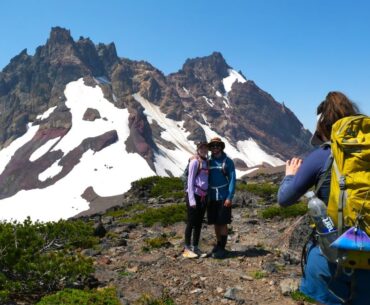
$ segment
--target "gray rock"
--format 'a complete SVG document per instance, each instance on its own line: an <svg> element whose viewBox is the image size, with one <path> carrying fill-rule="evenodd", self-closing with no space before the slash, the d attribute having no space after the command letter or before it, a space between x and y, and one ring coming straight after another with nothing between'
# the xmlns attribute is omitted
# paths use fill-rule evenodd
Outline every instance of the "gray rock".
<svg viewBox="0 0 370 305"><path fill-rule="evenodd" d="M87 256L92 257L100 254L101 252L101 251L93 249L85 249L81 251L81 254Z"/></svg>
<svg viewBox="0 0 370 305"><path fill-rule="evenodd" d="M285 296L289 295L293 292L299 290L300 280L296 278L288 278L283 280L280 283L280 288L283 295Z"/></svg>
<svg viewBox="0 0 370 305"><path fill-rule="evenodd" d="M154 204L152 205L159 204L159 199L157 198L149 198L147 202L149 204Z"/></svg>
<svg viewBox="0 0 370 305"><path fill-rule="evenodd" d="M276 273L277 271L276 265L273 263L267 263L263 266L263 270L267 271L269 273Z"/></svg>
<svg viewBox="0 0 370 305"><path fill-rule="evenodd" d="M102 218L102 223L105 224L112 224L112 223L114 219L112 216L106 216Z"/></svg>
<svg viewBox="0 0 370 305"><path fill-rule="evenodd" d="M224 296L225 300L226 299L237 301L242 301L242 299L239 294L239 289L235 288L228 288L225 293Z"/></svg>
<svg viewBox="0 0 370 305"><path fill-rule="evenodd" d="M99 111L97 110L98 109L88 108L85 112L83 116L83 120L89 121L93 121L101 118Z"/></svg>

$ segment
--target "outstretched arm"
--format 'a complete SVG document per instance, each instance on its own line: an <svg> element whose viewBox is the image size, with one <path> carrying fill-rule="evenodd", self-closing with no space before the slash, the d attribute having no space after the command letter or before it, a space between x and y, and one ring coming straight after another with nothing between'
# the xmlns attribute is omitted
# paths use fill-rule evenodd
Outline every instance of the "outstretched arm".
<svg viewBox="0 0 370 305"><path fill-rule="evenodd" d="M308 155L303 162L296 158L287 162L286 167L286 175L281 184L278 193L278 203L282 206L288 206L297 202L301 196L307 192L316 182L319 176L320 172L324 166L327 159L329 157L330 151L319 148Z"/></svg>

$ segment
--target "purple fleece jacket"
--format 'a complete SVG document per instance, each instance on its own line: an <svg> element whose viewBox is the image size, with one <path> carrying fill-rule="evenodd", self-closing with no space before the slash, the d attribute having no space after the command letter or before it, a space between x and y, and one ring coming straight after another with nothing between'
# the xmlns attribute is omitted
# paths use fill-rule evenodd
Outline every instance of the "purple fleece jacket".
<svg viewBox="0 0 370 305"><path fill-rule="evenodd" d="M207 169L208 165L206 160L202 160L202 164L201 169L199 173L198 172L199 161L196 159L192 159L189 164L188 183L188 188L187 190L189 201L190 206L196 206L196 202L194 194L201 196L206 196L208 189L208 171Z"/></svg>

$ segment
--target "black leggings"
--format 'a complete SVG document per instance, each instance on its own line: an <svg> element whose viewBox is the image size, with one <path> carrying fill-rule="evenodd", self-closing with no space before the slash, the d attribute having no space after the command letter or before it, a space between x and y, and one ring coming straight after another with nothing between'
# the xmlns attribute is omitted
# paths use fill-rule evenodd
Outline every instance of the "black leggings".
<svg viewBox="0 0 370 305"><path fill-rule="evenodd" d="M206 209L207 198L203 198L199 196L195 194L196 203L196 207L190 207L189 203L188 194L186 194L187 216L187 223L185 231L185 245L190 247L191 243L191 237L193 233L193 241L192 246L198 246L199 242L202 224Z"/></svg>

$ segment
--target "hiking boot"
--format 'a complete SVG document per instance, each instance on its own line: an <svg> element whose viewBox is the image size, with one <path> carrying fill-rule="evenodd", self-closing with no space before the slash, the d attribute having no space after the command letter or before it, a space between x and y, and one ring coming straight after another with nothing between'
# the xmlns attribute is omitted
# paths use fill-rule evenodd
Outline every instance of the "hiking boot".
<svg viewBox="0 0 370 305"><path fill-rule="evenodd" d="M216 253L220 248L220 245L218 244L216 244L211 251L212 254Z"/></svg>
<svg viewBox="0 0 370 305"><path fill-rule="evenodd" d="M199 256L190 249L186 248L185 248L182 255L185 258L191 259L196 258Z"/></svg>
<svg viewBox="0 0 370 305"><path fill-rule="evenodd" d="M227 257L227 251L225 249L219 248L217 251L212 254L212 258L219 259L223 259Z"/></svg>

